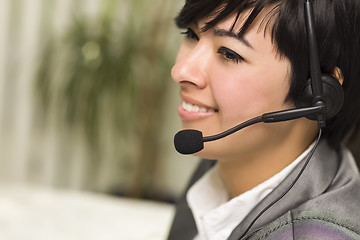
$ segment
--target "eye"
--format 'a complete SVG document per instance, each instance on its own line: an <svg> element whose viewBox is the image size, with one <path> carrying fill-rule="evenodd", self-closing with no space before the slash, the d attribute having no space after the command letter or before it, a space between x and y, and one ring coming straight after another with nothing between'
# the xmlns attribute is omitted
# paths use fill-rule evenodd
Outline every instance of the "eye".
<svg viewBox="0 0 360 240"><path fill-rule="evenodd" d="M231 61L235 63L238 63L244 60L244 58L240 56L240 55L230 49L229 49L225 47L220 47L217 52L217 53L221 54L226 61Z"/></svg>
<svg viewBox="0 0 360 240"><path fill-rule="evenodd" d="M198 41L199 41L199 38L196 34L191 28L187 28L187 30L183 32L180 33L183 34L187 37L185 38L192 39Z"/></svg>

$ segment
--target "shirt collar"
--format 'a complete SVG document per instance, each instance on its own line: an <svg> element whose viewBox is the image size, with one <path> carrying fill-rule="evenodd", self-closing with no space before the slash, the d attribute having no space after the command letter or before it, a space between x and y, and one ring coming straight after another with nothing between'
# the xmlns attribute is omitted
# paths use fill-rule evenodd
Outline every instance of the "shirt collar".
<svg viewBox="0 0 360 240"><path fill-rule="evenodd" d="M294 209L307 201L316 197L324 193L330 186L334 180L339 165L337 152L330 148L326 140L322 140L319 144L303 174L297 183L291 188L290 192L265 212L255 223L249 231L248 236L259 230L263 226L273 221L283 215L291 209ZM233 231L228 239L238 239L248 227L249 225L260 212L283 193L294 180L303 166L303 164L298 164L275 189L253 208L243 220Z"/></svg>
<svg viewBox="0 0 360 240"><path fill-rule="evenodd" d="M269 179L250 190L230 200L229 199L229 194L220 176L218 167L216 165L211 169L190 188L187 195L187 200L194 217L198 231L197 239L210 239L212 240L227 239L233 230L248 214L253 208L284 180L289 173L302 161L312 148L314 143L295 160L280 172Z"/></svg>

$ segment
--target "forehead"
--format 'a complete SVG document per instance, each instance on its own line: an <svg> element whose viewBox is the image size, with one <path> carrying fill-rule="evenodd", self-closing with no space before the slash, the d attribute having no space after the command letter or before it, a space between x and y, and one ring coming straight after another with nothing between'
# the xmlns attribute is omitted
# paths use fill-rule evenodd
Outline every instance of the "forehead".
<svg viewBox="0 0 360 240"><path fill-rule="evenodd" d="M264 37L270 33L272 36L274 23L277 17L277 11L278 5L270 5L260 8L262 9L249 8L239 12L234 11L222 18L220 15L223 10L224 12L223 6L221 6L216 9L210 14L203 18L199 22L195 22L197 26L200 22L202 32L205 32L214 27L219 27L235 34L241 37L250 30L254 32L254 28L258 32L263 32Z"/></svg>
<svg viewBox="0 0 360 240"><path fill-rule="evenodd" d="M225 18L217 23L218 26L223 26L227 25L229 29L227 29L239 35L243 35L246 31L254 29L258 32L265 32L271 24L271 19L269 14L271 10L270 7L266 7L259 12L254 19L250 19L254 9L248 9L238 13L233 13L229 15Z"/></svg>
<svg viewBox="0 0 360 240"><path fill-rule="evenodd" d="M241 30L236 34L242 35L246 32L247 28L251 25L253 21L261 11L269 6L273 6L273 9L271 15L277 15L282 4L284 0L187 0L185 5L179 13L175 20L178 27L181 28L186 28L189 26L205 19L207 20L205 25L202 30L205 31L213 27L223 20L231 15L243 15L241 16L247 15L248 17L241 28Z"/></svg>
<svg viewBox="0 0 360 240"><path fill-rule="evenodd" d="M250 26L249 25L245 33L241 35L237 34L243 27L247 20L249 15L251 14L251 10L244 11L240 15L234 14L228 16L228 17L221 21L211 29L207 30L213 32L224 30L232 33L233 38L242 39L241 42L248 46L250 45L252 49L260 54L267 52L273 52L276 56L277 48L272 40L270 31L266 24L265 25L268 11L264 9L254 20Z"/></svg>
<svg viewBox="0 0 360 240"><path fill-rule="evenodd" d="M252 48L252 43L249 42L259 39L269 41L273 47L273 42L270 34L270 30L269 26L272 26L269 13L272 9L269 7L262 9L257 15L251 22L251 23L246 29L243 34L239 34L246 24L254 9L247 9L240 13L233 13L228 16L220 21L210 29L205 29L208 22L214 18L213 16L209 16L205 18L196 24L197 29L201 29L205 32L212 32L216 36L226 37L230 37L239 40L247 46Z"/></svg>

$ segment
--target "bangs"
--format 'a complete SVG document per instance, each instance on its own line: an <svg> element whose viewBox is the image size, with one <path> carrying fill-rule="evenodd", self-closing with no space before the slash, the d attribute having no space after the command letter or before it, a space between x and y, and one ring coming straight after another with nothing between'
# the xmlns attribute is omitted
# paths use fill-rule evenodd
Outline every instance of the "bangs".
<svg viewBox="0 0 360 240"><path fill-rule="evenodd" d="M238 30L237 35L242 36L246 32L260 12L266 7L273 5L273 6L263 20L260 26L265 23L265 31L270 25L270 23L279 12L280 0L230 0L226 1L210 0L187 0L185 5L175 20L176 24L179 28L185 28L204 19L210 19L201 30L204 32L210 29L223 20L232 14L237 14L230 29L232 32L239 18L240 14L247 10L251 10L250 13L245 20L243 26ZM273 37L273 27L271 30L271 34Z"/></svg>
<svg viewBox="0 0 360 240"><path fill-rule="evenodd" d="M304 1L292 0L186 0L186 3L175 20L178 28L186 28L201 21L206 21L202 31L207 31L229 16L234 16L234 22L229 30L233 32L235 25L241 17L242 25L235 33L241 37L245 34L261 11L266 10L265 16L260 22L260 26L265 25L264 33L270 31L271 39L280 57L287 57L291 64L291 83L286 101L295 101L300 98L304 87L310 76L309 65L308 41L306 31L304 12ZM360 16L358 12L360 5L359 0L313 0L315 23L315 28L321 71L325 74L332 74L336 66L341 69L344 79L343 87L345 96L345 100L342 109L334 118L328 120L323 135L334 148L338 147L344 137L351 133L360 135L360 114L353 114L360 111L360 105L352 103L360 101L360 86L359 79L360 73L358 56L360 52L359 44L360 36L358 29L360 25ZM246 11L246 16L240 15Z"/></svg>

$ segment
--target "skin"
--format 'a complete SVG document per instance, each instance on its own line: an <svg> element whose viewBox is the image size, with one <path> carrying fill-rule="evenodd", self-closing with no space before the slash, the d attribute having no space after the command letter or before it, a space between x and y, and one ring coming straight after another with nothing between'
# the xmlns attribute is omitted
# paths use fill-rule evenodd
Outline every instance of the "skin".
<svg viewBox="0 0 360 240"><path fill-rule="evenodd" d="M172 78L179 85L182 101L212 110L206 113L186 112L180 104L178 111L182 119L182 129L196 129L202 131L204 136L217 134L251 118L270 112L294 108L294 103L285 101L289 90L291 65L288 59L279 57L269 35L261 23L267 13L265 9L257 18L241 40L236 38L227 32L233 24L235 16L233 15L219 23L213 28L205 32L200 31L207 19L190 26L186 37L181 46L172 71ZM244 129L223 139L205 144L205 148L195 155L202 158L217 159L221 176L229 192L229 197L232 198L256 186L282 170L300 155L312 143L318 132L317 123L306 119L302 118L295 120L279 123L266 124L260 123ZM234 29L235 33L240 29L246 16L246 12L241 15Z"/></svg>

